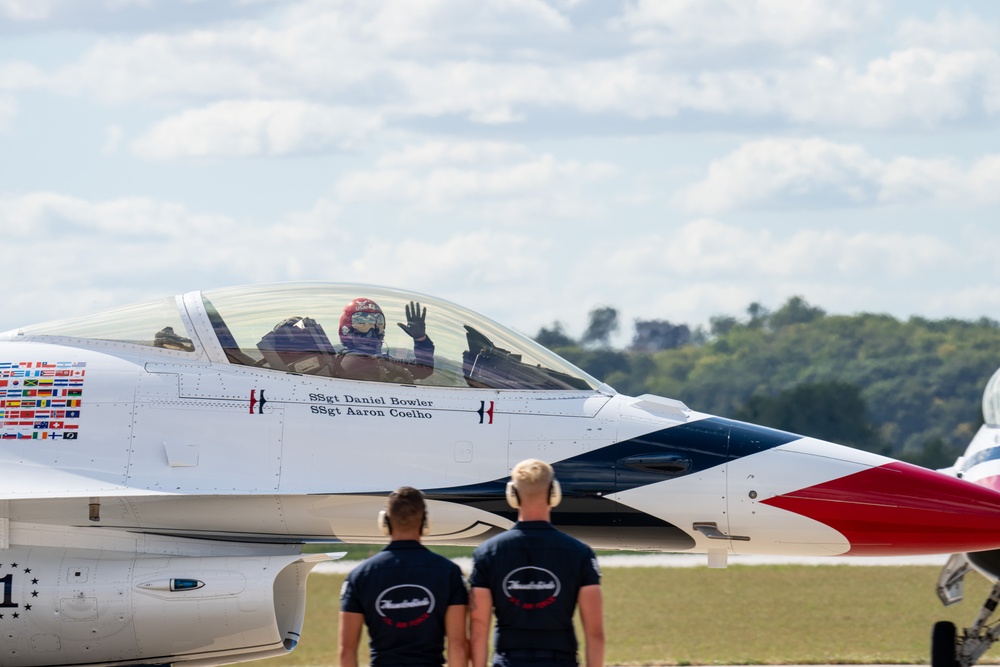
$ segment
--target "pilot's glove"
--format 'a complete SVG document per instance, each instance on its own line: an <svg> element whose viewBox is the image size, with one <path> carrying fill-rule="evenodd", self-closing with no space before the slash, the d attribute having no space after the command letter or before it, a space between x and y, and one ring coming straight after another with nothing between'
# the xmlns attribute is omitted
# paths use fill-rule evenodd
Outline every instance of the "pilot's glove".
<svg viewBox="0 0 1000 667"><path fill-rule="evenodd" d="M426 338L426 329L425 325L426 313L426 308L421 309L420 304L411 301L405 309L407 324L397 323L400 328L415 340L419 341Z"/></svg>

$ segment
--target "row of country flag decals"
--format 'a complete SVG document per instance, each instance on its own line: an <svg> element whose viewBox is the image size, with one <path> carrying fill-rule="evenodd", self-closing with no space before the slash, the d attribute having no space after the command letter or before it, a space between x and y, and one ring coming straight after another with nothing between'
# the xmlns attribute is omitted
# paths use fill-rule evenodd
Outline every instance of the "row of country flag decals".
<svg viewBox="0 0 1000 667"><path fill-rule="evenodd" d="M6 440L15 439L22 440L77 439L79 429L86 362L0 362L0 439Z"/></svg>

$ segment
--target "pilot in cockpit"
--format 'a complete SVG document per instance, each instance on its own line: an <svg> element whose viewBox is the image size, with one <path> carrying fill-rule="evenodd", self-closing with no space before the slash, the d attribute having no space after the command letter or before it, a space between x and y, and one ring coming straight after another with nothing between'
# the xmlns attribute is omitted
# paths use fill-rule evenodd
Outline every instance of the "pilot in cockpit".
<svg viewBox="0 0 1000 667"><path fill-rule="evenodd" d="M419 303L411 302L405 308L406 324L397 323L400 328L414 340L413 360L397 359L382 350L386 324L382 309L372 300L362 297L352 300L345 308L340 319L338 332L345 351L340 360L337 375L344 378L405 384L430 376L434 369L434 344L426 333L426 308L421 309Z"/></svg>

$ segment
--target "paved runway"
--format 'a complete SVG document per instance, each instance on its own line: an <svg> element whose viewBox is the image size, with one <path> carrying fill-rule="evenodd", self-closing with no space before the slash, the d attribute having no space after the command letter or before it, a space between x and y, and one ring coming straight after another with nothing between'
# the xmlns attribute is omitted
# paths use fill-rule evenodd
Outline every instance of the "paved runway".
<svg viewBox="0 0 1000 667"><path fill-rule="evenodd" d="M941 567L948 559L948 555L887 557L836 556L826 557L761 556L754 555L730 555L729 566L748 565L798 564L804 565L827 566L833 565L874 566L923 565ZM707 556L703 554L617 554L598 557L601 568L626 567L701 567L707 565ZM334 561L321 563L313 571L322 574L343 574L351 571L360 561ZM453 559L467 573L471 568L471 558L458 558Z"/></svg>

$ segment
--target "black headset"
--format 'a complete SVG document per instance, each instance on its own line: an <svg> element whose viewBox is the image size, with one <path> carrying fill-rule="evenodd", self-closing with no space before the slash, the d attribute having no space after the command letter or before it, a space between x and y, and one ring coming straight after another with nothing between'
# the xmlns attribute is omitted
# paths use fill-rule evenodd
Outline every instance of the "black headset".
<svg viewBox="0 0 1000 667"><path fill-rule="evenodd" d="M561 487L557 479L552 479L549 488L548 506L554 508L560 504L562 497ZM513 481L507 483L505 493L508 504L514 509L518 509L520 504L519 495Z"/></svg>
<svg viewBox="0 0 1000 667"><path fill-rule="evenodd" d="M386 510L382 509L379 513L377 521L378 527L382 535L387 537L391 537L391 526L390 519ZM425 507L422 519L420 535L425 536L430 532L428 513Z"/></svg>

